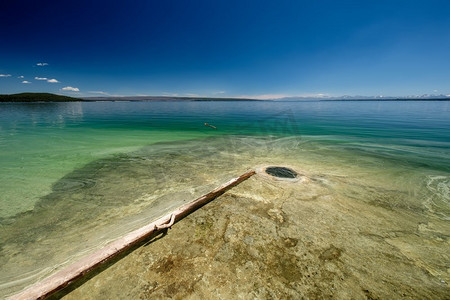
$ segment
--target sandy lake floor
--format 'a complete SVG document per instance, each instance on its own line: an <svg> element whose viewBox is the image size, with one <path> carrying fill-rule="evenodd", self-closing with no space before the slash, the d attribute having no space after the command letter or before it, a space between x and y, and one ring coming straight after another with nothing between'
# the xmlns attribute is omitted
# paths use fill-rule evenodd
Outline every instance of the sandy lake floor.
<svg viewBox="0 0 450 300"><path fill-rule="evenodd" d="M327 178L311 173L303 173L303 180L296 182L277 181L258 174L179 222L165 235L135 250L66 295L63 299L244 299L319 299L323 298L358 299L448 299L450 274L448 252L449 242L444 233L448 232L448 222L436 220L430 222L411 212L368 204L349 197L338 196L334 191L351 185L354 193L359 188L345 178Z"/></svg>

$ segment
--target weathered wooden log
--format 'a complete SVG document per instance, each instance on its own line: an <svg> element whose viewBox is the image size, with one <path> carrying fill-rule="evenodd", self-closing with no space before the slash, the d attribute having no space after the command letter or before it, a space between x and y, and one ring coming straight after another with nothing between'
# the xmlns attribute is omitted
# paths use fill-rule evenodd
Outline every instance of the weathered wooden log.
<svg viewBox="0 0 450 300"><path fill-rule="evenodd" d="M121 253L142 242L154 233L159 230L171 227L175 221L178 221L186 216L224 193L231 188L254 175L255 171L251 170L238 177L233 179L195 200L182 206L170 213L143 227L142 227L107 245L103 248L92 254L41 281L10 298L15 300L24 299L43 299L62 289L76 280L81 278L101 265L109 261Z"/></svg>

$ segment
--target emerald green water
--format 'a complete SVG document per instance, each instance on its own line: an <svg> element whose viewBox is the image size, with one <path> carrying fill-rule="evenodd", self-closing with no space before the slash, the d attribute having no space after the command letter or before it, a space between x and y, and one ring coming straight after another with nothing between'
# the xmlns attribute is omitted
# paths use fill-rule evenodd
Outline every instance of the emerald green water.
<svg viewBox="0 0 450 300"><path fill-rule="evenodd" d="M0 295L9 295L18 291L131 230L145 224L182 203L189 201L229 179L257 166L271 164L291 165L321 177L333 187L337 197L356 199L367 204L414 215L421 222L434 222L438 228L435 234L444 237L442 248L448 247L450 208L450 102L351 102L125 102L0 104ZM448 261L433 267L445 279L450 267ZM344 176L353 186L344 188L336 184ZM214 125L217 129L204 126L204 122Z"/></svg>

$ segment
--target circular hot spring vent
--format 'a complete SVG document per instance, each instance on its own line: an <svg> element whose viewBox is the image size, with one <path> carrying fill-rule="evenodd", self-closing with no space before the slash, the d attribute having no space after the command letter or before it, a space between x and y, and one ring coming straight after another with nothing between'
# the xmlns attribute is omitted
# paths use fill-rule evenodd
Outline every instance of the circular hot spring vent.
<svg viewBox="0 0 450 300"><path fill-rule="evenodd" d="M292 178L290 179L296 178L298 174L293 170L289 168L283 167L267 167L265 170L266 173L272 176L282 178Z"/></svg>

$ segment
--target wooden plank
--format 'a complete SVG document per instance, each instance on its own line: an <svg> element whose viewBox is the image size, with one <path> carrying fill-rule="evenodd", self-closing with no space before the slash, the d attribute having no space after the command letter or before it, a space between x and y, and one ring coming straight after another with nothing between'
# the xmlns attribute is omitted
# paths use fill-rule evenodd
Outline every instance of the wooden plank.
<svg viewBox="0 0 450 300"><path fill-rule="evenodd" d="M69 285L72 282L79 279L103 264L125 251L140 243L146 239L152 234L159 230L170 227L174 222L178 221L186 216L224 193L231 188L244 181L255 174L255 170L251 170L238 177L231 180L215 189L209 193L202 196L193 201L182 206L170 213L145 226L140 228L109 244L103 248L92 254L41 281L10 298L15 300L24 299L42 299L47 297Z"/></svg>

